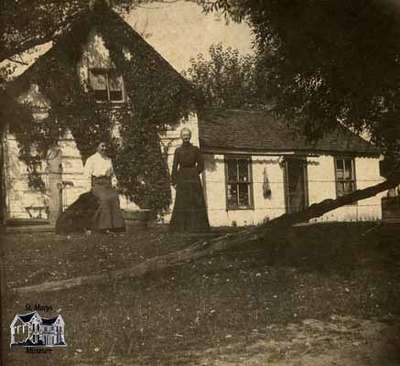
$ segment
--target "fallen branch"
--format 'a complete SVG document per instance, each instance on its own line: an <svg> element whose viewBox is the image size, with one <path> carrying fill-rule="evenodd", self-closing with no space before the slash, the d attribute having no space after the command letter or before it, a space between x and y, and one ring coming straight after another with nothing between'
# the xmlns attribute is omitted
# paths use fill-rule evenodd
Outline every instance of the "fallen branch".
<svg viewBox="0 0 400 366"><path fill-rule="evenodd" d="M244 229L238 232L227 234L213 239L198 241L188 248L162 256L151 258L139 264L129 268L95 275L83 276L65 280L46 282L41 284L11 289L11 291L17 294L23 294L33 292L48 292L69 289L81 286L101 284L111 280L113 281L126 278L136 278L141 277L147 274L179 266L200 258L211 256L220 252L270 237L273 237L273 233L280 232L286 228L298 223L305 222L312 218L318 217L332 210L351 203L374 196L379 193L394 187L400 184L400 175L381 183L352 193L337 199L328 199L313 205L301 212L290 214L285 214L264 224L254 227Z"/></svg>
<svg viewBox="0 0 400 366"><path fill-rule="evenodd" d="M17 64L26 66L29 65L29 64L21 60L22 61L11 58L7 58L5 59L11 62L16 63L17 63Z"/></svg>

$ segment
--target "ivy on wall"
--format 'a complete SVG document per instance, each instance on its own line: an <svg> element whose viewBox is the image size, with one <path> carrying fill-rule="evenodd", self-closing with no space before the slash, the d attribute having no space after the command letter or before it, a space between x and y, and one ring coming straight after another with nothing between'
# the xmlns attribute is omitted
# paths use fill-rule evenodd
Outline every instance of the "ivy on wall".
<svg viewBox="0 0 400 366"><path fill-rule="evenodd" d="M191 85L182 77L149 45L127 24L114 12L105 5L99 4L92 10L79 14L68 33L62 36L55 44L49 52L44 55L29 69L9 86L13 95L19 95L33 83L39 85L40 92L49 100L51 108L48 117L39 123L33 123L29 118L11 127L11 132L15 134L20 146L20 157L28 166L32 166L32 151L36 151L37 155L43 158L50 147L55 145L68 131L72 133L83 160L93 153L100 141L105 141L109 147L109 153L113 161L121 192L141 207L163 210L169 206L171 201L170 182L167 163L162 155L159 136L168 125L173 125L186 116L193 106L193 97ZM85 91L78 74L78 66L90 34L94 30L101 35L110 54L111 60L123 77L126 101L116 106L110 103L97 103L91 90ZM116 124L119 128L120 138L113 136L112 131ZM127 51L133 57L126 57Z"/></svg>

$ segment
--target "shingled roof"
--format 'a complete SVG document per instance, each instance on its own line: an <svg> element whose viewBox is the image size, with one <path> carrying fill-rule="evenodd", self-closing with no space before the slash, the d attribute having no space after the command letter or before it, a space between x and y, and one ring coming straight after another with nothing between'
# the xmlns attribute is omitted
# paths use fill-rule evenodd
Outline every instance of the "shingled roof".
<svg viewBox="0 0 400 366"><path fill-rule="evenodd" d="M291 128L289 124L275 117L271 112L265 111L230 110L206 110L199 114L199 129L201 149L206 152L222 152L226 151L235 152L261 153L276 152L314 153L321 154L347 154L357 156L377 156L381 153L375 146L361 138L339 124L336 130L326 135L314 143L307 142L305 136L300 133L298 129Z"/></svg>

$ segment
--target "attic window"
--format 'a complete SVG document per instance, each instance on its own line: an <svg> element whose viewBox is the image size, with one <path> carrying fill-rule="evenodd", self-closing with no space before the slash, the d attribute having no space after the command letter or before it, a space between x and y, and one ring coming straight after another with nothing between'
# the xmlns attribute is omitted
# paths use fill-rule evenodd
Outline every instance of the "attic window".
<svg viewBox="0 0 400 366"><path fill-rule="evenodd" d="M121 74L116 71L118 70L110 69L91 69L89 79L90 85L94 93L96 101L101 102L109 102L107 101L118 103L124 102L124 95L123 80Z"/></svg>

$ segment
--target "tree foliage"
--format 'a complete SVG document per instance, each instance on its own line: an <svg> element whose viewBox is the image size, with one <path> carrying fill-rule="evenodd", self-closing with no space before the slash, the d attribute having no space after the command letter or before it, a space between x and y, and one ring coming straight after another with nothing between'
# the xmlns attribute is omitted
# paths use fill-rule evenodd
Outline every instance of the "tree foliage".
<svg viewBox="0 0 400 366"><path fill-rule="evenodd" d="M206 9L224 11L227 16L237 20L246 20L250 25L256 37L256 46L259 60L267 71L268 88L275 98L275 111L290 121L305 121L307 135L317 137L335 126L337 120L358 131L368 131L374 141L390 154L399 150L400 128L399 124L400 110L400 10L398 2L386 0L328 0L324 1L314 0L216 0L202 2Z"/></svg>
<svg viewBox="0 0 400 366"><path fill-rule="evenodd" d="M373 139L389 152L398 150L400 132L398 123L399 97L400 10L397 2L390 0L328 0L324 1L312 0L193 0L203 5L206 11L221 11L234 20L244 20L249 23L256 37L257 57L262 70L267 70L268 91L276 97L276 111L288 119L306 121L307 133L311 136L317 136L335 125L337 119L357 130L368 130ZM91 1L69 0L8 0L2 2L2 33L0 53L0 60L11 58L33 46L55 39L69 27L74 16L79 12L89 7ZM112 0L113 7L121 11L131 9L154 0Z"/></svg>
<svg viewBox="0 0 400 366"><path fill-rule="evenodd" d="M200 96L205 107L238 108L259 108L265 105L268 100L264 95L265 87L265 74L260 72L255 55L240 55L239 51L230 47L224 49L221 43L215 45L211 45L209 49L209 54L206 58L202 53L190 60L191 64L184 74L192 81Z"/></svg>

